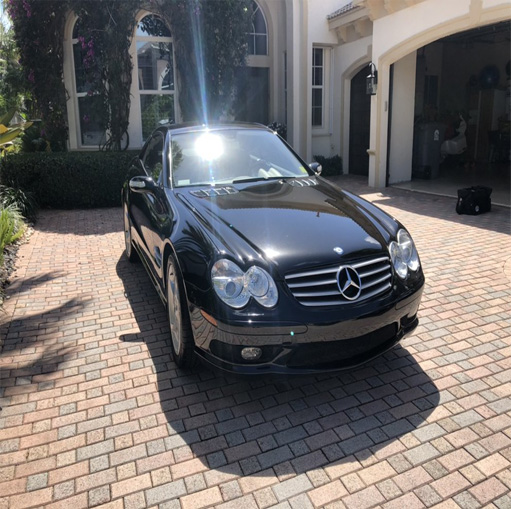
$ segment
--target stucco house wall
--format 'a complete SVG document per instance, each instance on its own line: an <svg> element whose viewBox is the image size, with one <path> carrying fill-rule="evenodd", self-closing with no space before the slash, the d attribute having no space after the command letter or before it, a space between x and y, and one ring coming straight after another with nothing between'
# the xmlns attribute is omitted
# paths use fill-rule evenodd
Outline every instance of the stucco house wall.
<svg viewBox="0 0 511 509"><path fill-rule="evenodd" d="M422 70L416 66L418 52L426 46L429 72L433 70L446 87L458 88L469 79L464 73L449 73L445 67L452 57L449 48L432 43L446 36L485 25L511 19L511 0L320 0L256 0L266 20L269 46L267 55L253 55L248 58L248 66L267 68L269 80L268 115L270 120L286 124L289 142L305 160L311 161L315 154L326 156L341 155L345 172L349 172L351 79L372 62L378 71L377 94L370 97L371 105L368 181L370 185L378 187L411 179L414 117L421 105L422 83ZM324 121L321 127L312 127L312 73L314 48L322 48L324 55ZM67 89L72 89L74 77L71 41L74 18L70 15L64 37L64 72ZM69 100L68 117L71 149L81 149L77 134L79 121L76 109ZM131 148L141 145L138 105L133 101L130 128ZM494 49L502 62L510 48L502 44ZM463 58L480 60L482 66L485 57L473 52ZM391 66L394 74L391 91ZM179 122L179 110L177 106L176 117ZM416 84L417 71L420 77Z"/></svg>

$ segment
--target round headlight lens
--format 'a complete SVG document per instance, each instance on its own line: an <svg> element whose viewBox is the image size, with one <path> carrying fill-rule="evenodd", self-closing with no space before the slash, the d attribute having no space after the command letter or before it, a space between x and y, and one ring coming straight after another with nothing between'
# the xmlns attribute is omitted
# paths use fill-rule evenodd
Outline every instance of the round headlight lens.
<svg viewBox="0 0 511 509"><path fill-rule="evenodd" d="M274 306L277 302L278 298L278 294L276 286L270 274L260 267L253 266L248 269L244 276L245 286L250 294L263 306L269 308Z"/></svg>
<svg viewBox="0 0 511 509"><path fill-rule="evenodd" d="M247 288L251 294L255 297L262 297L266 295L268 291L269 287L269 283L267 275L263 270L257 267L251 266L244 276L244 283Z"/></svg>
<svg viewBox="0 0 511 509"><path fill-rule="evenodd" d="M260 267L252 266L244 273L233 261L222 259L214 263L211 273L212 280L215 291L222 301L234 308L241 308L245 306L252 297L263 306L269 308L276 305L278 298L278 293L276 285L269 273Z"/></svg>
<svg viewBox="0 0 511 509"><path fill-rule="evenodd" d="M413 242L409 234L404 230L399 230L397 238L399 246L401 250L403 260L407 263L410 260L413 253Z"/></svg>
<svg viewBox="0 0 511 509"><path fill-rule="evenodd" d="M237 265L229 260L223 259L216 262L212 269L211 274L213 286L218 296L227 304L234 308L240 308L244 306L248 303L250 296L245 289L244 282L244 273Z"/></svg>
<svg viewBox="0 0 511 509"><path fill-rule="evenodd" d="M400 278L405 279L408 273L408 267L406 262L404 261L402 252L398 243L394 241L392 241L389 247L391 258L395 271Z"/></svg>
<svg viewBox="0 0 511 509"><path fill-rule="evenodd" d="M417 271L419 268L420 264L419 257L417 251L414 246L414 248L412 254L408 262L408 266L411 271Z"/></svg>
<svg viewBox="0 0 511 509"><path fill-rule="evenodd" d="M414 271L418 270L420 264L418 254L412 239L408 232L402 229L398 231L397 237L397 241L392 241L389 246L389 251L394 268L399 277L403 279L407 277L409 270Z"/></svg>

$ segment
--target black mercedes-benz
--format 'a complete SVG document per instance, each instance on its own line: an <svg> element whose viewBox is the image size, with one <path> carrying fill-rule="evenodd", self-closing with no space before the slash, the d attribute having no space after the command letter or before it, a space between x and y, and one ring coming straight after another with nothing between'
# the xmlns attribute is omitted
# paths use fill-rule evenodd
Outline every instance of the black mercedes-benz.
<svg viewBox="0 0 511 509"><path fill-rule="evenodd" d="M156 129L132 164L122 194L126 254L130 261L141 259L169 313L170 341L176 365L190 368L198 357L219 369L238 374L301 374L339 370L362 363L388 350L416 328L424 278L418 255L410 234L400 223L370 203L322 178L318 163L306 165L278 135L264 126L248 124L224 124L205 126L167 126Z"/></svg>

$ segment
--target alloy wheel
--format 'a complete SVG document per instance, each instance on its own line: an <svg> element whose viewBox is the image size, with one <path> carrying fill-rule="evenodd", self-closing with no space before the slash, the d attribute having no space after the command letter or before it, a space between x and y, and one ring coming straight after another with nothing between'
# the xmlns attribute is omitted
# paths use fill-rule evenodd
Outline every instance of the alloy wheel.
<svg viewBox="0 0 511 509"><path fill-rule="evenodd" d="M176 355L180 355L182 348L182 323L181 300L179 290L179 283L175 268L173 264L169 262L167 278L167 303L171 336L173 349Z"/></svg>

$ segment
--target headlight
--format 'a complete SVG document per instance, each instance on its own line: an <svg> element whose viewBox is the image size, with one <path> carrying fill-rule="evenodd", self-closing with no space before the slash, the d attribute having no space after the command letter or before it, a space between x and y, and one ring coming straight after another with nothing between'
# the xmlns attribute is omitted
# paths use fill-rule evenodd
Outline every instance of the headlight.
<svg viewBox="0 0 511 509"><path fill-rule="evenodd" d="M403 279L407 277L409 270L413 271L417 271L420 265L418 254L410 234L402 229L398 231L397 237L397 241L392 241L389 246L389 251L394 268L399 277Z"/></svg>
<svg viewBox="0 0 511 509"><path fill-rule="evenodd" d="M241 308L245 306L252 297L263 306L269 308L273 307L277 303L278 295L276 284L268 272L261 268L256 266L252 266L244 273L233 261L222 259L215 263L211 271L212 280L215 291L222 301L234 308Z"/></svg>
<svg viewBox="0 0 511 509"><path fill-rule="evenodd" d="M277 288L270 274L260 267L253 266L248 269L244 276L245 286L250 294L263 306L269 308L273 307L277 303L278 297L278 293Z"/></svg>

